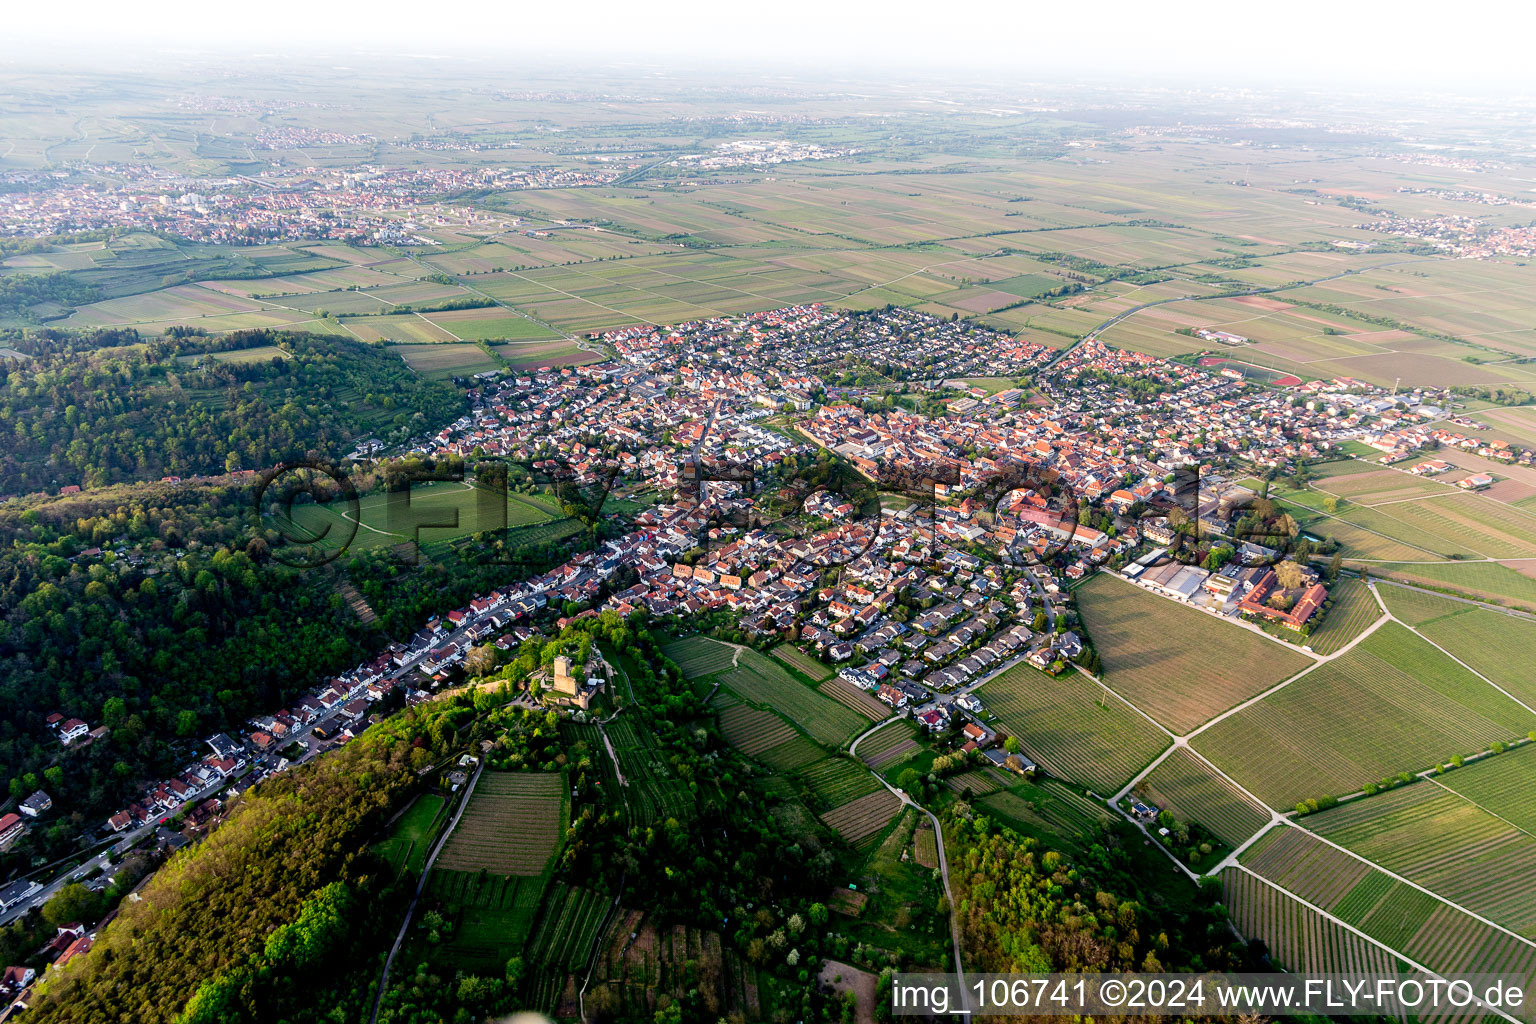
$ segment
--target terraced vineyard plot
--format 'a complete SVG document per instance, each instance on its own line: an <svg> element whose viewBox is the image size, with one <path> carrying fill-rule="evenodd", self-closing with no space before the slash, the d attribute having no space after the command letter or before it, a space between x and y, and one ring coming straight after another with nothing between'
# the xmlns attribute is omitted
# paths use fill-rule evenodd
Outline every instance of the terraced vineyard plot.
<svg viewBox="0 0 1536 1024"><path fill-rule="evenodd" d="M1410 560L1403 562L1387 562L1370 565L1372 574L1385 574L1404 579L1421 581L1431 586L1450 588L1475 596L1526 609L1536 609L1536 579L1496 562L1450 562L1424 564Z"/></svg>
<svg viewBox="0 0 1536 1024"><path fill-rule="evenodd" d="M442 950L454 964L477 970L503 968L509 958L521 951L524 941L533 927L546 881L544 877L510 877L445 870L435 867L427 889L428 896L442 902L458 915L451 941Z"/></svg>
<svg viewBox="0 0 1536 1024"><path fill-rule="evenodd" d="M769 1019L762 1009L754 970L740 961L729 943L722 943L719 933L682 926L659 927L654 919L637 910L621 910L599 947L586 997L588 1006L601 1000L603 1005L614 1007L612 1019L625 1021L653 1019L656 997L663 992L679 1000L700 995L721 1016L750 1021ZM718 965L718 969L695 971L699 963Z"/></svg>
<svg viewBox="0 0 1536 1024"><path fill-rule="evenodd" d="M883 788L870 772L854 761L844 758L825 758L798 769L795 774L815 795L821 807L835 808Z"/></svg>
<svg viewBox="0 0 1536 1024"><path fill-rule="evenodd" d="M1424 623L1417 628L1424 636L1505 690L1515 699L1536 708L1536 671L1532 670L1531 658L1536 649L1536 621L1456 602L1444 601L1466 611Z"/></svg>
<svg viewBox="0 0 1536 1024"><path fill-rule="evenodd" d="M618 756L620 772L630 780L650 778L659 779L670 779L674 774L656 744L654 736L632 716L621 716L606 726L607 734Z"/></svg>
<svg viewBox="0 0 1536 1024"><path fill-rule="evenodd" d="M1172 741L1136 711L1078 672L1054 678L1020 664L979 688L975 693L999 718L1003 730L1020 739L1024 753L1056 775L1107 793L1118 789L1161 752Z"/></svg>
<svg viewBox="0 0 1536 1024"><path fill-rule="evenodd" d="M1455 600L1414 587L1380 584L1377 591L1393 616L1408 625L1418 627L1435 620L1472 611L1475 606L1463 601Z"/></svg>
<svg viewBox="0 0 1536 1024"><path fill-rule="evenodd" d="M974 769L944 778L944 784L949 790L957 794L971 793L975 797L997 792L1005 788L1006 780L997 771L988 769Z"/></svg>
<svg viewBox="0 0 1536 1024"><path fill-rule="evenodd" d="M1346 654L1196 736L1192 745L1205 757L1273 807L1287 808L1304 799L1350 793L1364 784L1405 770L1418 771L1459 754L1470 754L1499 739L1507 741L1536 727L1536 717L1396 623L1387 623Z"/></svg>
<svg viewBox="0 0 1536 1024"><path fill-rule="evenodd" d="M1247 840L1270 820L1269 811L1252 801L1230 782L1222 778L1185 747L1176 750L1145 778L1138 787L1154 805L1170 810L1180 820L1197 822L1234 847Z"/></svg>
<svg viewBox="0 0 1536 1024"><path fill-rule="evenodd" d="M1476 807L1462 796L1426 781L1366 799L1353 801L1307 819L1307 827L1325 837L1471 911L1525 935L1536 935L1536 889L1529 883L1536 874L1536 838Z"/></svg>
<svg viewBox="0 0 1536 1024"><path fill-rule="evenodd" d="M1099 574L1076 591L1083 618L1104 666L1104 680L1111 688L1176 733L1185 733L1233 705L1251 697L1306 667L1310 660L1256 634L1184 605L1155 595L1109 574Z"/></svg>
<svg viewBox="0 0 1536 1024"><path fill-rule="evenodd" d="M723 672L718 677L723 687L745 700L771 709L797 726L813 738L829 746L840 746L869 725L868 718L820 694L792 677L777 663L750 650L741 650L738 666Z"/></svg>
<svg viewBox="0 0 1536 1024"><path fill-rule="evenodd" d="M892 709L873 695L839 677L835 677L819 685L819 692L837 701L858 714L877 720L887 717L892 713Z"/></svg>
<svg viewBox="0 0 1536 1024"><path fill-rule="evenodd" d="M1536 977L1536 948L1451 907L1441 904L1416 935L1406 943L1402 951L1419 962L1443 974L1488 972ZM1532 988L1528 988L1526 1006L1530 1008ZM1533 1015L1528 1011L1518 1016L1530 1021Z"/></svg>
<svg viewBox="0 0 1536 1024"><path fill-rule="evenodd" d="M856 848L873 841L888 824L901 807L901 801L894 795L882 787L878 790L821 815L822 821L836 832L843 840Z"/></svg>
<svg viewBox="0 0 1536 1024"><path fill-rule="evenodd" d="M771 652L773 656L801 673L814 682L820 682L833 676L834 670L792 644L784 643L773 648Z"/></svg>
<svg viewBox="0 0 1536 1024"><path fill-rule="evenodd" d="M664 654L674 662L690 678L714 674L732 666L736 651L729 646L708 638L695 636L667 644L662 649Z"/></svg>
<svg viewBox="0 0 1536 1024"><path fill-rule="evenodd" d="M1331 910L1368 876L1377 873L1367 864L1320 841L1303 830L1292 826L1278 826L1248 849L1240 859L1243 865L1324 910Z"/></svg>
<svg viewBox="0 0 1536 1024"><path fill-rule="evenodd" d="M1435 778L1436 782L1453 790L1479 806L1531 834L1536 834L1536 789L1531 782L1536 776L1536 744L1527 744L1500 755L1478 761Z"/></svg>
<svg viewBox="0 0 1536 1024"><path fill-rule="evenodd" d="M878 769L919 749L916 726L904 720L884 727L861 742L858 747L859 756L872 768Z"/></svg>
<svg viewBox="0 0 1536 1024"><path fill-rule="evenodd" d="M481 871L510 876L542 875L553 856L565 827L566 803L563 776L557 773L507 773L487 770L483 773L459 822L440 855L437 863L446 870Z"/></svg>
<svg viewBox="0 0 1536 1024"><path fill-rule="evenodd" d="M610 906L610 900L591 890L554 883L546 897L537 928L529 940L524 957L534 979L532 1003L545 1012L552 1012L569 975L585 967L601 937L601 928Z"/></svg>
<svg viewBox="0 0 1536 1024"><path fill-rule="evenodd" d="M1439 536L1488 557L1501 558L1525 557L1536 554L1536 517L1475 494L1452 493L1446 496L1382 506L1380 510L1412 529Z"/></svg>
<svg viewBox="0 0 1536 1024"><path fill-rule="evenodd" d="M687 782L679 779L641 779L624 788L623 795L631 824L643 827L673 818L679 821L686 821L695 815L695 802Z"/></svg>
<svg viewBox="0 0 1536 1024"><path fill-rule="evenodd" d="M1333 605L1328 611L1323 622L1302 642L1319 654L1326 655L1337 651L1363 632L1383 614L1377 602L1366 585L1358 579L1342 577L1330 587L1330 599Z"/></svg>
<svg viewBox="0 0 1536 1024"><path fill-rule="evenodd" d="M1305 972L1391 975L1395 973L1395 958L1380 948L1309 908L1293 897L1267 884L1259 878L1238 868L1228 867L1221 875L1225 903L1239 932L1247 938L1264 940L1277 963L1293 972Z"/></svg>
<svg viewBox="0 0 1536 1024"><path fill-rule="evenodd" d="M722 734L728 742L749 756L756 756L774 747L799 737L798 733L785 721L772 713L744 703L736 703L718 708L717 714Z"/></svg>
<svg viewBox="0 0 1536 1024"><path fill-rule="evenodd" d="M802 767L823 757L826 752L807 738L797 734L792 738L759 754L757 759L771 768L788 771Z"/></svg>

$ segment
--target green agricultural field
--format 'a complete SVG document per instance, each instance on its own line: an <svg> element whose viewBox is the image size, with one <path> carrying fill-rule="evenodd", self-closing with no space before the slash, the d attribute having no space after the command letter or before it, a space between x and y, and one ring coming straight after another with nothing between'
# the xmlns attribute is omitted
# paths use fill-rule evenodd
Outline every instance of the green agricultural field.
<svg viewBox="0 0 1536 1024"><path fill-rule="evenodd" d="M845 842L857 849L865 848L880 836L903 805L900 799L882 786L877 790L824 812L820 816L821 820Z"/></svg>
<svg viewBox="0 0 1536 1024"><path fill-rule="evenodd" d="M1421 634L1528 706L1536 707L1536 673L1532 672L1530 662L1531 652L1536 650L1536 621L1446 598L1434 598L1447 612L1415 626Z"/></svg>
<svg viewBox="0 0 1536 1024"><path fill-rule="evenodd" d="M1332 654L1362 633L1383 614L1380 607L1367 586L1360 580L1342 576L1328 589L1332 606L1321 623L1315 626L1309 636L1302 641L1320 655Z"/></svg>
<svg viewBox="0 0 1536 1024"><path fill-rule="evenodd" d="M498 362L477 345L453 343L394 344L389 350L399 356L416 372L429 379L445 379L451 377L472 375L481 372L500 368Z"/></svg>
<svg viewBox="0 0 1536 1024"><path fill-rule="evenodd" d="M351 333L362 340L372 342L386 341L410 345L444 343L456 341L454 335L426 319L424 315L405 313L393 315L340 319L341 324Z"/></svg>
<svg viewBox="0 0 1536 1024"><path fill-rule="evenodd" d="M1467 613L1477 607L1464 600L1456 600L1412 586L1378 583L1377 590L1390 613L1405 624L1416 628L1436 619Z"/></svg>
<svg viewBox="0 0 1536 1024"><path fill-rule="evenodd" d="M1023 752L1053 774L1104 793L1115 791L1143 768L1172 741L1126 703L1078 672L1053 678L1026 665L1016 666L977 689L976 694L998 718L998 728L1020 740Z"/></svg>
<svg viewBox="0 0 1536 1024"><path fill-rule="evenodd" d="M403 871L417 873L424 867L433 835L433 828L444 805L444 798L435 794L421 794L400 816L391 828L388 837L375 845L373 850L394 868L397 876Z"/></svg>
<svg viewBox="0 0 1536 1024"><path fill-rule="evenodd" d="M850 879L865 897L857 916L836 916L837 930L852 941L870 947L897 951L908 957L915 968L941 969L950 951L947 915L936 911L943 885L933 879L933 871L920 861L921 850L933 841L932 831L924 828L927 819L914 809L907 808L879 844L870 847L867 857Z"/></svg>
<svg viewBox="0 0 1536 1024"><path fill-rule="evenodd" d="M1478 806L1463 796L1430 780L1351 802L1304 819L1305 827L1477 914L1527 936L1536 936L1536 891L1529 883L1536 866L1536 838Z"/></svg>
<svg viewBox="0 0 1536 1024"><path fill-rule="evenodd" d="M1241 792L1239 788L1222 778L1188 749L1180 748L1172 753L1138 784L1137 791L1153 805L1170 811L1182 821L1198 823L1235 848L1251 837L1270 820L1270 813Z"/></svg>
<svg viewBox="0 0 1536 1024"><path fill-rule="evenodd" d="M519 953L534 924L548 876L513 877L477 872L446 870L439 866L434 868L426 891L428 896L444 905L455 924L451 940L439 948L439 955L454 965L484 972L503 969L507 960Z"/></svg>
<svg viewBox="0 0 1536 1024"><path fill-rule="evenodd" d="M1370 563L1367 567L1372 574L1421 582L1429 586L1450 590L1528 610L1536 610L1536 578L1495 562L1451 562L1436 564L1424 564L1409 562Z"/></svg>
<svg viewBox="0 0 1536 1024"><path fill-rule="evenodd" d="M1180 603L1160 597L1108 573L1100 573L1075 591L1086 629L1103 663L1105 683L1175 733L1184 734L1222 711L1257 694L1310 665L1308 658L1247 630Z"/></svg>
<svg viewBox="0 0 1536 1024"><path fill-rule="evenodd" d="M1288 808L1305 799L1352 792L1369 782L1404 771L1419 771L1458 755L1472 754L1497 740L1509 741L1536 727L1535 716L1401 626L1389 622L1348 652L1193 738L1194 749L1273 807Z"/></svg>
<svg viewBox="0 0 1536 1024"><path fill-rule="evenodd" d="M580 348L575 342L561 339L552 341L520 341L491 345L492 351L507 363L510 368L517 371L526 371L546 367L554 367L584 365L603 361L605 356Z"/></svg>
<svg viewBox="0 0 1536 1024"><path fill-rule="evenodd" d="M1370 508L1369 518L1386 532L1420 543L1420 537L1431 546L1448 552L1495 558L1536 557L1536 515L1491 500L1481 495L1451 492L1438 496L1391 502ZM1356 507L1344 515L1352 521L1361 522L1366 512Z"/></svg>
<svg viewBox="0 0 1536 1024"><path fill-rule="evenodd" d="M892 709L871 693L860 688L840 677L834 677L821 683L816 687L819 693L836 701L861 716L875 720L887 717L892 713Z"/></svg>
<svg viewBox="0 0 1536 1024"><path fill-rule="evenodd" d="M858 756L872 768L883 771L889 765L906 760L922 749L918 728L907 719L899 719L884 726L862 741L858 748Z"/></svg>
<svg viewBox="0 0 1536 1024"><path fill-rule="evenodd" d="M295 504L284 534L296 539L304 538L327 548L346 541L349 549L361 550L393 546L410 541L435 542L503 528L511 529L553 522L555 518L535 497L509 492L504 499L493 491L465 482L449 481L414 485L404 501L404 495L376 492L360 496L355 515L343 499L327 504ZM520 536L509 532L508 539ZM504 521L500 510L505 507Z"/></svg>
<svg viewBox="0 0 1536 1024"><path fill-rule="evenodd" d="M1229 867L1221 873L1223 900L1238 931L1246 937L1263 941L1278 965L1292 972L1345 973L1357 976L1371 975L1390 976L1395 973L1395 958L1363 938L1313 910L1285 892L1265 883L1260 877L1239 868Z"/></svg>
<svg viewBox="0 0 1536 1024"><path fill-rule="evenodd" d="M1098 839L1106 826L1117 818L1105 805L1089 799L1057 780L1045 780L1034 783L1016 782L1006 788L980 797L975 803L978 809L1024 835L1047 837L1052 844L1067 843L1077 849L1085 849Z"/></svg>
<svg viewBox="0 0 1536 1024"><path fill-rule="evenodd" d="M500 307L487 308L426 313L422 315L441 330L462 341L492 341L525 342L560 339L559 334L528 318L511 313Z"/></svg>
<svg viewBox="0 0 1536 1024"><path fill-rule="evenodd" d="M1347 904L1348 899L1363 883L1369 886L1377 885L1373 878L1385 879L1390 889L1391 881L1367 863L1321 841L1304 829L1285 825L1278 825L1258 839L1239 858L1243 866L1278 884L1293 894L1325 910L1331 911ZM1343 918L1353 924L1359 924L1362 914Z"/></svg>
<svg viewBox="0 0 1536 1024"><path fill-rule="evenodd" d="M1536 776L1536 743L1528 743L1503 754L1479 760L1435 778L1435 782L1453 790L1478 806L1532 835L1536 835L1536 797L1531 782Z"/></svg>
<svg viewBox="0 0 1536 1024"><path fill-rule="evenodd" d="M549 888L540 911L538 923L524 950L524 961L533 981L531 1002L542 1012L553 1013L572 973L581 969L588 963L599 940L613 901L593 890L556 882Z"/></svg>

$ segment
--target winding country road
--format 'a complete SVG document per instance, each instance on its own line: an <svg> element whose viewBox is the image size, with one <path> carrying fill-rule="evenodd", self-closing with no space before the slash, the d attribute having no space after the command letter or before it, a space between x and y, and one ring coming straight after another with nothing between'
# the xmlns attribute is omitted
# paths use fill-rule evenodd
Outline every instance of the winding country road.
<svg viewBox="0 0 1536 1024"><path fill-rule="evenodd" d="M941 824L933 813L914 801L902 790L890 784L871 767L869 772L905 806L914 808L927 816L934 830L941 875L945 896L949 906L948 914L953 948L954 967L958 985L964 1005L964 1013L970 1013L970 997L965 981L961 950L960 932L950 880L946 848ZM849 748L849 755L857 758L856 749L862 740L882 728L901 719L897 716L892 716L867 730L854 739Z"/></svg>
<svg viewBox="0 0 1536 1024"><path fill-rule="evenodd" d="M450 822L434 846L424 865L401 927L389 952L380 978L368 1024L376 1024L383 995L387 989L388 978L394 960L408 932L417 904L423 894L436 859L457 825L469 803L477 783L485 767L485 761L482 757L473 777L469 780L459 806Z"/></svg>

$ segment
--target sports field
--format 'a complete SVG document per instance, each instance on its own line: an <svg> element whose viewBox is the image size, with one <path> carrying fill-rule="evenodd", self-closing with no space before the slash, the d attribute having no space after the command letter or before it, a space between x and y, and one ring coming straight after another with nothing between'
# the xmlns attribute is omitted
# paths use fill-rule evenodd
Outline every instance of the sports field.
<svg viewBox="0 0 1536 1024"><path fill-rule="evenodd" d="M1220 722L1191 741L1195 749L1272 807L1286 809L1305 799L1344 794L1401 771L1419 771L1459 755L1475 753L1496 740L1511 740L1536 727L1536 717L1397 623L1387 623L1346 654Z"/></svg>
<svg viewBox="0 0 1536 1024"><path fill-rule="evenodd" d="M1309 658L1250 631L1169 599L1162 598L1109 573L1099 573L1075 591L1086 628L1103 663L1106 684L1177 734L1185 733L1232 706L1259 693L1308 666Z"/></svg>
<svg viewBox="0 0 1536 1024"><path fill-rule="evenodd" d="M1019 739L1024 753L1055 775L1105 793L1113 792L1128 781L1172 741L1127 704L1078 672L1053 678L1026 665L1018 665L977 689L976 694L998 717L1000 730Z"/></svg>

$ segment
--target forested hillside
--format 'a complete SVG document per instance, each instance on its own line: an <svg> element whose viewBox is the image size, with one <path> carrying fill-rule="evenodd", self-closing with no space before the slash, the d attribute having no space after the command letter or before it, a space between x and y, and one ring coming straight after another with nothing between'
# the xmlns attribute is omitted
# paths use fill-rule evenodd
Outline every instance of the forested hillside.
<svg viewBox="0 0 1536 1024"><path fill-rule="evenodd" d="M712 936L684 975L597 986L588 995L596 1020L685 1021L725 1017L711 1002L722 962L777 993L776 1019L850 1021L855 1006L811 983L815 965L849 956L851 921L824 904L849 864L862 860L829 832L810 837L789 818L781 781L722 739L712 709L660 649L642 613L625 620L609 613L572 622L550 641L530 640L487 678L506 682L396 713L341 750L262 784L236 801L232 815L204 841L178 855L103 930L97 948L51 981L31 1012L40 1024L307 1022L362 1024L369 1019L377 978L416 878L381 861L384 823L417 791L440 803L453 798L439 773L424 770L471 750L487 759L486 776L557 774L569 785L570 825L553 842L548 891L588 890L592 908L639 908L658 932ZM1003 830L962 803L953 806L946 833L967 965L979 970L1167 970L1257 968L1214 900L1142 853L1139 832L1106 830L1061 844ZM494 917L500 932L471 931L472 919L434 888L393 966L378 1019L385 1024L468 1023L539 1003L568 976L568 968L537 963L529 917ZM528 675L560 653L580 659L598 643L622 660L637 699L619 716L654 742L654 769L680 780L673 814L647 825L633 819L636 778L624 796L595 725L557 724L556 713L507 704ZM603 914L587 923L575 964L602 940L600 922L636 920ZM513 951L506 960L460 961L457 953L483 943ZM645 1011L623 1010L632 997Z"/></svg>
<svg viewBox="0 0 1536 1024"><path fill-rule="evenodd" d="M310 451L337 458L362 434L399 438L451 421L462 409L462 394L450 382L424 382L384 347L336 337L262 330L239 332L215 339L195 333L145 339L132 330L72 334L48 330L0 335L0 344L28 357L8 360L0 392L0 493L50 492L70 484L93 488L114 482L223 472L231 468L260 469Z"/></svg>
<svg viewBox="0 0 1536 1024"><path fill-rule="evenodd" d="M299 1003L305 1020L322 1020L325 1008L313 1002L317 974L334 983L341 968L360 966L346 955L360 935L383 935L398 904L377 900L383 887L365 842L416 779L415 771L444 755L457 741L454 724L473 714L469 708L445 706L403 713L323 760L272 780L239 799L231 816L203 844L172 859L102 933L96 949L51 986L30 1015L40 1022L172 1022L201 987L199 1020L277 1020ZM282 985L256 985L259 966L274 960L281 965ZM347 929L327 926L338 912L353 918Z"/></svg>
<svg viewBox="0 0 1536 1024"><path fill-rule="evenodd" d="M65 816L29 833L6 859L64 852L82 829L95 827L144 781L181 765L212 731L236 727L253 713L275 710L324 676L350 667L387 641L390 623L410 628L495 587L548 568L569 556L563 541L485 542L498 549L492 560L479 543L433 549L429 557L400 563L385 551L350 557L313 570L290 569L268 556L277 535L254 520L252 486L226 480L193 485L137 484L0 506L0 693L8 712L0 718L0 773L12 796L25 795L45 783ZM96 742L64 749L44 722L54 710L111 731ZM355 577L388 580L369 598L378 621L365 625L338 590Z"/></svg>

